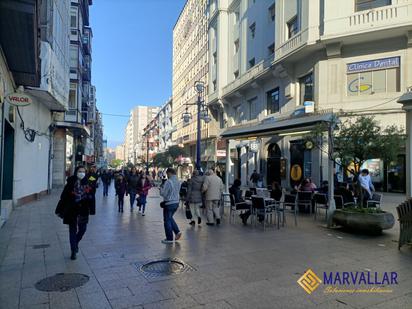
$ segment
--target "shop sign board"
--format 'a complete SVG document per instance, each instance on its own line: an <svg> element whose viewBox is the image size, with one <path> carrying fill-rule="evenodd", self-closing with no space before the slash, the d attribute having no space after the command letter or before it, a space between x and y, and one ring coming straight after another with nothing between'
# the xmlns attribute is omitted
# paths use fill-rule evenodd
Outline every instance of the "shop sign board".
<svg viewBox="0 0 412 309"><path fill-rule="evenodd" d="M401 66L400 65L400 58L399 56L397 57L383 58L381 59L371 60L352 63L347 64L347 73L353 73L366 71L379 70L397 67Z"/></svg>
<svg viewBox="0 0 412 309"><path fill-rule="evenodd" d="M8 103L14 106L21 107L27 106L33 103L31 97L25 94L19 93L11 93L13 94L9 94L6 99Z"/></svg>

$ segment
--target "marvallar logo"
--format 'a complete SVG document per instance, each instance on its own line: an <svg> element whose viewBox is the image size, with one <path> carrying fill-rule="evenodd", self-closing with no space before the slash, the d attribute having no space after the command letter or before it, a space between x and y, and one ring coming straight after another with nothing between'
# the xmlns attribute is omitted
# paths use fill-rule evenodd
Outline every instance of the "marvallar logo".
<svg viewBox="0 0 412 309"><path fill-rule="evenodd" d="M309 294L310 294L318 288L321 282L320 278L310 269L309 269L298 279L297 283Z"/></svg>

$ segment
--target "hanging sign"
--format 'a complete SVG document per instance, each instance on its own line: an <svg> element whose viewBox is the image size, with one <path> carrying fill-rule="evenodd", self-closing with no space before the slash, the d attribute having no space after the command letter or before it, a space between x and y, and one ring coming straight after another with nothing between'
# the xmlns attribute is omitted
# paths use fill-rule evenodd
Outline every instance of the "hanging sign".
<svg viewBox="0 0 412 309"><path fill-rule="evenodd" d="M25 94L19 93L12 93L6 97L7 102L12 105L14 106L21 107L27 106L33 103L31 97Z"/></svg>
<svg viewBox="0 0 412 309"><path fill-rule="evenodd" d="M290 176L293 181L299 181L302 177L302 169L300 165L296 164L295 164L291 167Z"/></svg>

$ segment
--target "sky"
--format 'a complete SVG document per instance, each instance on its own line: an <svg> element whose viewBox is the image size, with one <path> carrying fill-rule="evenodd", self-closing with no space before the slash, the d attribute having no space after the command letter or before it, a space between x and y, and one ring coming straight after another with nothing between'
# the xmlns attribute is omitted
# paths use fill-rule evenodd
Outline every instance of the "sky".
<svg viewBox="0 0 412 309"><path fill-rule="evenodd" d="M108 146L113 147L123 142L124 138L124 131L128 118L110 116L104 114L128 115L135 105L162 106L172 94L172 31L186 0L95 0L90 8L90 23L93 32L92 51L92 84L96 85L97 105L98 109L103 113L104 137L108 139Z"/></svg>

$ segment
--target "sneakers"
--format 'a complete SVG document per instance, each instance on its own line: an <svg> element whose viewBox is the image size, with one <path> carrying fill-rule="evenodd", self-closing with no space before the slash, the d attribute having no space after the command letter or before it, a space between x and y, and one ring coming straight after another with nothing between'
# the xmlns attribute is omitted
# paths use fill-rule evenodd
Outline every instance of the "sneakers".
<svg viewBox="0 0 412 309"><path fill-rule="evenodd" d="M72 251L70 259L72 260L76 260L77 256L76 258L76 252L74 251Z"/></svg>
<svg viewBox="0 0 412 309"><path fill-rule="evenodd" d="M240 214L239 216L241 219L243 224L246 225L247 225L247 219L245 215L244 214Z"/></svg>
<svg viewBox="0 0 412 309"><path fill-rule="evenodd" d="M145 213L142 213L142 216L145 216Z"/></svg>
<svg viewBox="0 0 412 309"><path fill-rule="evenodd" d="M175 242L173 240L169 240L165 239L161 241L163 244L172 244Z"/></svg>
<svg viewBox="0 0 412 309"><path fill-rule="evenodd" d="M216 225L220 225L221 220L220 219L216 219Z"/></svg>
<svg viewBox="0 0 412 309"><path fill-rule="evenodd" d="M176 234L175 239L177 241L181 238L182 234L182 232L178 232L180 233Z"/></svg>
<svg viewBox="0 0 412 309"><path fill-rule="evenodd" d="M201 223L201 219L202 218L198 217L198 225L202 224Z"/></svg>

